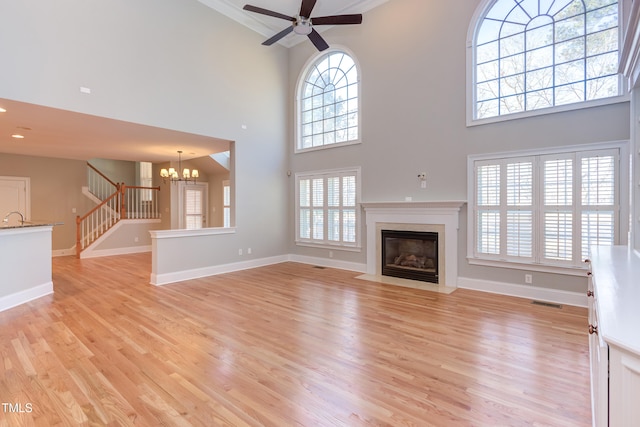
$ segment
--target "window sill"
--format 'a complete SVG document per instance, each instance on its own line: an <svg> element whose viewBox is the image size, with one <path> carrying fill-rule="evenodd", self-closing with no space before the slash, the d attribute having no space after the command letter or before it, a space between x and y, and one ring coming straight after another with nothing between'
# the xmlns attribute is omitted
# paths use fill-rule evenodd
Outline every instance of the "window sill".
<svg viewBox="0 0 640 427"><path fill-rule="evenodd" d="M540 272L565 275L574 276L581 276L586 277L587 267L586 265L578 267L570 266L564 266L544 264L522 263L500 260L492 260L469 257L467 257L468 263L471 265L476 265L489 267L504 268Z"/></svg>
<svg viewBox="0 0 640 427"><path fill-rule="evenodd" d="M338 250L350 252L361 252L362 248L359 244L352 246L346 246L337 244L323 243L324 244L318 243L309 242L301 241L295 241L296 245L299 246L315 248L324 249L334 250Z"/></svg>
<svg viewBox="0 0 640 427"><path fill-rule="evenodd" d="M612 97L588 101L578 102L559 106L555 106L537 110L533 110L481 119L476 119L468 116L473 113L468 112L467 127L471 127L476 126L519 119L569 111L584 109L614 104L626 102L630 102L630 96L625 90L624 94Z"/></svg>
<svg viewBox="0 0 640 427"><path fill-rule="evenodd" d="M361 144L362 142L360 138L356 140L343 142L319 146L315 147L303 148L296 148L294 152L295 154L299 154L303 153L316 151L335 148Z"/></svg>

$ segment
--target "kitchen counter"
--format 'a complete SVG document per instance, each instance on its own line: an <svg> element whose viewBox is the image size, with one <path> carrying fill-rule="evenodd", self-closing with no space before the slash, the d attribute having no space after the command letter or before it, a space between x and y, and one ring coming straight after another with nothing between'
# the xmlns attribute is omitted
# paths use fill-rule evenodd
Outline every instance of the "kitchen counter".
<svg viewBox="0 0 640 427"><path fill-rule="evenodd" d="M52 231L54 226L62 224L52 221L25 221L25 224L0 223L0 312L40 297L53 293L52 270Z"/></svg>
<svg viewBox="0 0 640 427"><path fill-rule="evenodd" d="M591 260L593 271L598 273L594 279L594 284L597 307L599 317L598 332L606 343L618 346L640 356L640 296L640 258L637 253L625 246L593 246Z"/></svg>
<svg viewBox="0 0 640 427"><path fill-rule="evenodd" d="M17 229L34 227L49 226L64 225L60 222L44 221L25 221L20 223L10 224L0 222L0 231L4 230L13 229Z"/></svg>

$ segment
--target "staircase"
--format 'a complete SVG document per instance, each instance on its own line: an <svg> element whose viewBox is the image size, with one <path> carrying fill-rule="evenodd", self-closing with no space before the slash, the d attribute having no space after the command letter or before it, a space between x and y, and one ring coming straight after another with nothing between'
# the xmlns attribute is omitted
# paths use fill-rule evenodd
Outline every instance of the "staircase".
<svg viewBox="0 0 640 427"><path fill-rule="evenodd" d="M77 226L76 235L76 254L79 259L82 252L123 219L159 219L158 198L160 187L152 187L130 186L123 183L115 183L88 162L87 164L88 195L98 204L83 216L77 216L76 221Z"/></svg>

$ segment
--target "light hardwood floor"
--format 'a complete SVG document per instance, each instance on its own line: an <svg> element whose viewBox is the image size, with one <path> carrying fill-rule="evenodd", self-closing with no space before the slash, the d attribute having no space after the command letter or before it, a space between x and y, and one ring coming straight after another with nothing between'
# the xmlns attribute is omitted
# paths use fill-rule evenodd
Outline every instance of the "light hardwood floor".
<svg viewBox="0 0 640 427"><path fill-rule="evenodd" d="M0 313L0 426L58 425L235 426L589 426L590 411L586 309L571 307L557 308L535 305L528 300L463 290L448 295L357 280L357 273L288 263L159 287L149 286L150 254L83 260L67 257L54 259L54 295Z"/></svg>

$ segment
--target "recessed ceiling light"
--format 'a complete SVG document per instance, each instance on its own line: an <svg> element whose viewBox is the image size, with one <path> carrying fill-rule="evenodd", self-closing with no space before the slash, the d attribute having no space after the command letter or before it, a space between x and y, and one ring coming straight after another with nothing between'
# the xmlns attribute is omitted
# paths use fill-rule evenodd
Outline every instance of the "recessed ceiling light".
<svg viewBox="0 0 640 427"><path fill-rule="evenodd" d="M12 137L16 139L24 139L24 136L19 134L13 134Z"/></svg>
<svg viewBox="0 0 640 427"><path fill-rule="evenodd" d="M7 111L7 110L1 107L0 108L0 113L3 113Z"/></svg>

